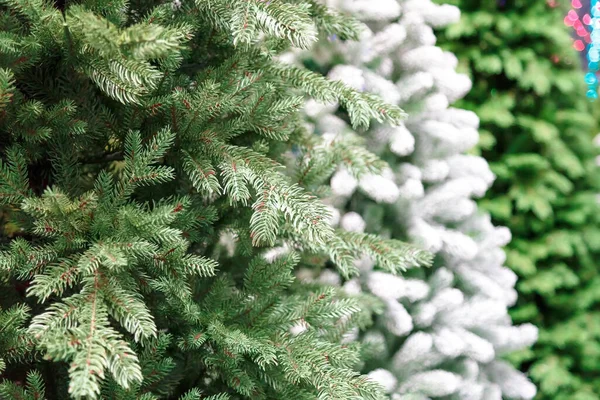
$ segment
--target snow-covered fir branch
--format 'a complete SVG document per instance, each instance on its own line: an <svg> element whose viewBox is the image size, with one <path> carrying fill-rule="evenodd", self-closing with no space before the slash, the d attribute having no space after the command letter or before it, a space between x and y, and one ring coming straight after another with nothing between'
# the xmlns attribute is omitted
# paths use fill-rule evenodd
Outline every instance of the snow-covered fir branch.
<svg viewBox="0 0 600 400"><path fill-rule="evenodd" d="M511 239L510 230L492 225L489 215L479 212L476 202L494 182L494 176L483 158L467 154L478 142L478 117L473 112L451 107L452 103L465 95L471 88L470 79L456 72L457 57L436 46L435 29L458 21L461 12L454 6L435 4L428 0L326 0L327 5L352 15L365 24L361 39L355 42L332 39L326 49L316 47L311 54L301 54L330 69L329 77L341 81L358 90L377 94L408 112L409 116L400 127L376 126L366 133L370 148L391 166L382 173L357 179L346 169L339 169L331 179L332 197L327 200L340 211L333 223L348 231L371 231L419 244L437 255L435 265L425 273L409 271L403 276L396 276L378 269L374 261L366 259L360 266L361 278L344 283L351 295L361 291L378 296L386 307L371 330L361 333L360 338L371 351L364 367L371 378L381 383L393 400L419 400L443 398L477 400L532 399L537 389L525 376L501 359L502 354L531 346L537 340L537 329L529 324L514 326L506 310L516 302L516 275L504 265L506 255L502 249ZM306 114L317 132L344 135L351 129L334 114L337 108L312 101L306 106Z"/></svg>

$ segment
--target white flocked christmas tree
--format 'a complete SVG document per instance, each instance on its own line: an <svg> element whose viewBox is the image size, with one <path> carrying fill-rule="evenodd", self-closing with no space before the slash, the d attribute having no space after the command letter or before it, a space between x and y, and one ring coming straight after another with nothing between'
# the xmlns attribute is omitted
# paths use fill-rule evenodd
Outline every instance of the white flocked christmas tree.
<svg viewBox="0 0 600 400"><path fill-rule="evenodd" d="M436 46L434 29L459 21L460 13L455 6L434 4L427 0L326 0L326 5L356 17L365 25L360 41L350 43L331 36L328 43L299 56L329 70L329 78L340 80L360 90L378 94L388 102L400 105L409 115L402 127L376 126L364 134L371 150L388 162L390 168L380 175L363 177L358 181L346 170L338 170L331 179L332 196L327 199L335 214L332 223L347 231L368 231L412 242L429 249L436 256L434 267L412 271L396 276L379 270L368 257L361 264L361 278L342 283L349 294L370 293L379 298L385 307L372 328L355 336L365 344L367 360L364 367L371 377L383 385L392 400L454 399L477 400L532 399L537 389L527 378L502 359L503 354L529 346L537 339L537 329L531 325L513 326L506 309L516 302L515 274L503 265L505 257L502 247L512 239L508 228L493 226L489 216L479 211L475 199L482 196L493 182L494 176L483 158L466 154L478 141L478 117L472 112L451 107L452 103L466 94L471 88L470 79L456 72L457 57ZM344 112L339 107L308 102L305 113L315 130L327 139L344 140L344 135L356 135L343 120ZM330 282L338 280L328 272L320 278Z"/></svg>

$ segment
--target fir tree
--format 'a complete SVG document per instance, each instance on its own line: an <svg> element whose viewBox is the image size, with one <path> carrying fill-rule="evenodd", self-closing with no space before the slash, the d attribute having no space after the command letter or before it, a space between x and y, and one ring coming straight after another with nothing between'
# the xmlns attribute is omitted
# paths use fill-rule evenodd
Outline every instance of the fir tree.
<svg viewBox="0 0 600 400"><path fill-rule="evenodd" d="M366 174L380 173L385 164L354 141L330 147L305 129L299 111L306 95L325 103L337 101L345 106L355 127L367 126L371 119L396 124L405 116L401 109L305 69L283 63L277 56L290 47L307 48L320 36L334 34L344 38L357 38L356 23L311 1L211 0L182 1L88 0L53 2L45 0L0 0L0 130L1 134L0 197L5 233L0 254L0 340L2 380L0 394L5 399L73 398L150 399L168 398L225 400L230 399L380 399L380 385L352 370L358 362L357 346L340 344L338 338L350 328L370 323L355 301L331 286L298 283L293 270L298 266L309 267L327 260L346 278L358 273L354 261L364 253L377 255L378 264L389 273L430 262L428 253L393 239L334 230L328 223L329 212L311 191L320 189L339 163L347 166L358 180ZM312 156L303 164L287 171L283 168L298 150ZM291 252L272 252L272 246L286 246Z"/></svg>
<svg viewBox="0 0 600 400"><path fill-rule="evenodd" d="M461 104L480 115L485 136L480 148L498 178L482 205L490 211L495 221L510 227L515 238L507 247L507 264L521 277L518 287L520 300L512 315L516 321L529 321L540 327L540 339L534 348L514 358L528 372L539 387L538 399L598 399L600 385L596 377L600 371L600 316L597 311L600 285L598 266L600 259L600 214L596 198L600 182L594 159L598 152L591 140L597 129L594 109L586 99L586 90L578 56L572 46L572 39L563 22L566 11L560 2L499 1L495 2L461 0L452 2L463 10L463 20L446 31L444 45L455 52L476 83L475 88Z"/></svg>
<svg viewBox="0 0 600 400"><path fill-rule="evenodd" d="M479 118L472 112L448 106L471 90L471 83L467 77L456 73L457 58L437 47L433 30L459 20L459 9L450 5L438 5L422 0L393 0L365 1L331 0L329 4L364 21L360 42L353 42L330 37L332 44L320 47L310 54L298 54L304 63L363 92L374 93L406 110L410 115L403 124L392 128L379 124L367 132L369 148L387 162L391 168L356 179L348 167L340 167L331 179L332 194L327 201L339 211L337 219L341 228L352 233L377 232L387 237L418 243L436 254L433 268L406 271L401 278L381 269L373 258L366 257L359 264L361 278L341 279L329 269L311 279L342 285L348 296L362 299L365 308L378 315L374 328L348 336L346 340L358 339L365 345L363 370L383 385L391 398L399 400L452 399L492 400L533 398L537 390L526 377L502 359L503 355L532 344L537 338L537 330L531 323L513 327L507 308L516 302L515 274L504 265L505 255L501 247L511 239L509 229L492 225L489 215L479 211L474 199L483 196L495 178L484 159L465 153L477 144ZM356 135L345 121L344 108L328 107L310 101L305 111L316 131L333 141L343 141Z"/></svg>

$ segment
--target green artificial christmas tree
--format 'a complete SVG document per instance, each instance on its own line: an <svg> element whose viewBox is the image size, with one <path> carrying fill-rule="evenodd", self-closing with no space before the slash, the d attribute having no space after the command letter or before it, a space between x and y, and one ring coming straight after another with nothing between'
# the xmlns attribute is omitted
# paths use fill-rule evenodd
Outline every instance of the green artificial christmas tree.
<svg viewBox="0 0 600 400"><path fill-rule="evenodd" d="M539 339L532 351L524 352L516 360L538 385L538 399L568 400L596 400L600 391L600 314L597 310L600 299L600 217L597 196L600 178L594 159L598 152L592 138L596 128L595 106L587 101L579 58L572 46L572 40L563 22L566 11L559 2L510 0L498 1L455 0L463 15L461 22L448 28L440 42L458 56L465 71L472 76L474 88L460 105L479 114L482 130L481 154L488 159L497 179L487 197L480 204L489 210L497 223L508 226L514 235L507 249L507 264L521 277L518 285L519 301L511 316L518 322L528 321L540 327Z"/></svg>
<svg viewBox="0 0 600 400"><path fill-rule="evenodd" d="M396 272L408 267L429 264L429 254L398 241L367 234L336 231L328 223L329 211L316 197L338 165L345 165L357 179L368 173L380 173L385 164L360 146L360 139L328 145L305 129L299 111L305 95L322 102L339 102L345 106L355 127L367 126L371 119L397 124L405 115L400 109L307 70L283 63L278 56L291 47L306 48L321 36L357 37L356 24L312 1L210 0L183 1L91 0L0 0L0 199L3 230L0 257L0 393L2 399L250 399L378 399L383 395L378 384L354 372L359 353L356 344L341 345L340 338L350 329L371 323L357 302L330 285L301 283L295 277L295 267L311 268L328 260L345 278L357 274L356 259L369 253L385 271ZM298 152L311 155L295 163ZM293 250L281 254L278 245Z"/></svg>

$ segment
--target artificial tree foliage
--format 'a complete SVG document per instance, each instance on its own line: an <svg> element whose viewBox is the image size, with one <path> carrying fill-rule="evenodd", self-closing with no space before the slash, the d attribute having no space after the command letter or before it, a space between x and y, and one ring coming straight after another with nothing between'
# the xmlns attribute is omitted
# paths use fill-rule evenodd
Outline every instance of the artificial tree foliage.
<svg viewBox="0 0 600 400"><path fill-rule="evenodd" d="M308 278L340 285L350 296L374 295L380 302L363 303L375 316L376 324L365 330L354 330L345 340L364 343L362 370L383 385L389 398L396 400L455 399L483 400L533 399L537 388L505 359L515 350L527 348L537 339L537 328L531 324L513 324L507 310L518 300L515 285L518 276L505 265L506 255L502 249L512 238L507 227L493 225L488 213L478 207L476 200L484 195L496 178L484 158L470 154L479 141L479 118L472 111L450 106L472 89L468 76L456 72L458 61L455 55L436 46L436 30L459 21L460 10L449 4L437 5L427 0L329 0L327 4L362 21L364 26L358 42L332 36L309 53L296 52L296 61L366 93L375 93L406 110L409 116L401 125L394 127L377 124L366 132L368 148L387 162L389 167L380 173L371 173L357 179L346 166L340 166L331 179L331 192L326 201L338 215L334 223L349 232L369 232L418 244L436 254L432 268L410 269L400 277L389 274L368 257L360 260L360 277L349 279L337 276L330 268ZM304 111L314 130L331 141L343 141L357 134L350 126L345 107L325 106L310 101Z"/></svg>
<svg viewBox="0 0 600 400"><path fill-rule="evenodd" d="M538 399L597 399L600 387L596 377L600 370L600 332L598 308L600 281L598 270L600 259L600 222L597 196L600 180L595 160L598 150L592 139L597 132L598 104L587 101L581 59L573 48L571 35L563 21L569 5L553 1L484 1L459 0L450 2L463 10L461 22L447 28L440 42L459 57L462 70L472 77L474 88L459 105L477 112L481 120L482 140L479 151L489 162L498 179L480 205L489 211L495 221L511 228L514 238L507 248L507 265L520 276L518 304L511 314L516 321L529 321L541 328L539 340L532 350L522 353L513 360L528 372L539 388Z"/></svg>
<svg viewBox="0 0 600 400"><path fill-rule="evenodd" d="M366 127L372 119L396 125L406 116L401 109L303 68L284 63L278 56L291 47L306 49L321 37L357 38L357 23L312 1L210 0L181 1L93 0L0 0L0 199L3 228L0 256L0 396L4 399L255 399L381 399L381 386L353 370L359 361L358 346L339 342L347 330L371 323L359 302L330 285L300 282L295 276L296 267L310 268L328 261L345 278L359 273L354 261L369 253L383 269L393 273L431 262L429 253L394 239L333 229L328 222L329 211L317 198L338 164L345 165L356 178L383 170L385 163L363 148L359 139L332 144L306 130L299 111L306 96L321 102L344 104L354 127ZM293 251L273 253L272 248L283 244ZM283 168L303 153L295 168ZM291 329L302 322L303 331Z"/></svg>

